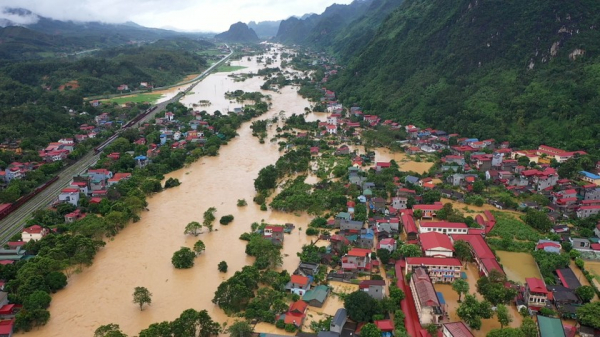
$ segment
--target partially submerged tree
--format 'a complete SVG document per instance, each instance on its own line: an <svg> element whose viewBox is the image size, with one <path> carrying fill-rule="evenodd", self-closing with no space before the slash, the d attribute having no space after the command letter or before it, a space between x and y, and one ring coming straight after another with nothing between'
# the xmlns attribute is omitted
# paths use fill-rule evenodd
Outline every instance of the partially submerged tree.
<svg viewBox="0 0 600 337"><path fill-rule="evenodd" d="M139 305L142 312L144 304L146 304L150 305L152 301L151 298L152 295L147 288L143 287L135 287L133 295L133 302Z"/></svg>
<svg viewBox="0 0 600 337"><path fill-rule="evenodd" d="M469 287L470 289L468 282L462 279L458 278L452 284L452 289L458 293L459 294L458 303L462 302L461 301L461 298L463 294L467 294L469 291Z"/></svg>
<svg viewBox="0 0 600 337"><path fill-rule="evenodd" d="M191 234L195 236L198 236L201 232L202 226L203 225L196 221L192 221L186 225L184 232L184 234Z"/></svg>
<svg viewBox="0 0 600 337"><path fill-rule="evenodd" d="M175 252L172 258L172 263L176 268L180 269L184 269L191 268L194 264L194 259L196 255L190 248L186 247L182 247L181 249Z"/></svg>
<svg viewBox="0 0 600 337"><path fill-rule="evenodd" d="M205 245L202 240L199 240L194 244L193 249L196 255L197 256L201 254L205 249L206 248Z"/></svg>

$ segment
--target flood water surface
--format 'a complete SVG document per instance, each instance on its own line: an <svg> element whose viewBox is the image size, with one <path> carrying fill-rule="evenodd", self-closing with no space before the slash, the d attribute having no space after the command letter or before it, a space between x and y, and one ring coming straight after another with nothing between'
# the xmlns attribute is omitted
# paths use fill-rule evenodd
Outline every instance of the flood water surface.
<svg viewBox="0 0 600 337"><path fill-rule="evenodd" d="M27 336L91 336L98 326L110 323L118 324L126 334L132 336L153 323L175 319L185 309L208 310L212 318L221 323L228 320L225 314L211 302L218 285L236 271L253 262L245 253L245 242L238 239L241 234L250 230L250 223L264 221L275 224L293 223L297 227L285 238L283 252L285 256L283 268L293 273L299 261L296 254L310 239L298 227L306 228L311 217L260 210L252 201L255 193L253 183L260 169L276 162L279 156L278 144L259 144L246 122L238 132L240 135L221 148L219 157L204 157L190 166L167 175L182 181L181 186L163 191L149 198L149 211L143 213L141 221L129 225L99 252L92 266L78 275L72 276L67 287L54 295L50 308L51 318L46 326L28 333ZM216 219L231 213L236 219L227 226L219 225L217 219L213 233L206 232L196 237L183 235L185 225L192 221L202 222L203 212L210 207L216 207ZM187 270L176 270L171 263L172 254L182 246L191 247L198 238L206 244L206 251L195 260L195 266ZM309 103L297 95L295 90L287 89L273 95L273 109L261 118L269 118L273 111L290 110L302 111ZM131 301L135 286L145 286L152 294L152 304L142 311ZM222 82L221 92L239 89L238 85L250 85L250 81L234 83L217 74ZM218 273L217 266L220 261L226 261L230 270L226 273ZM237 199L245 199L249 204L245 207L236 207ZM254 85L261 82L254 78ZM210 75L207 82L214 81ZM201 95L196 87L193 91Z"/></svg>

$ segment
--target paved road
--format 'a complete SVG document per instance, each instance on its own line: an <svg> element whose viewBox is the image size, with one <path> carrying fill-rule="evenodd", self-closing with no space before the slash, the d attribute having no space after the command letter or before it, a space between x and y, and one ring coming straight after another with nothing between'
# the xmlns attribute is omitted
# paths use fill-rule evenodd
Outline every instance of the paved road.
<svg viewBox="0 0 600 337"><path fill-rule="evenodd" d="M43 208L47 206L56 200L61 190L69 185L73 176L87 171L87 168L95 164L99 160L99 155L95 155L92 151L73 164L58 173L59 179L43 191L24 204L18 209L2 220L0 222L0 243L3 244L9 240L12 236L22 231L25 222L30 216L33 211ZM167 101L158 104L156 109L138 122L139 125L150 120L157 114L163 111L169 103L176 102L183 96L184 92L188 92L193 88L195 84L203 79L214 69L229 58L234 53L232 52L191 81L186 83L192 83L186 90Z"/></svg>

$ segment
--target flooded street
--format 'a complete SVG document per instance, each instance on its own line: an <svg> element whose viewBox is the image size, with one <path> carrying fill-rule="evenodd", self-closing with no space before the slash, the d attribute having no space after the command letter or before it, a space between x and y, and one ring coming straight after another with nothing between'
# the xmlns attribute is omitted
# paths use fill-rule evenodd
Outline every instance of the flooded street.
<svg viewBox="0 0 600 337"><path fill-rule="evenodd" d="M253 183L260 169L276 162L279 156L278 144L259 144L258 138L251 136L250 123L245 123L238 132L240 135L221 148L219 157L204 157L190 166L167 175L179 179L183 185L159 193L149 199L149 212L143 212L141 222L131 224L106 245L98 254L92 266L78 275L71 276L67 287L53 296L50 322L45 326L26 335L31 336L65 336L91 336L98 326L110 323L119 324L125 333L132 336L153 323L175 319L185 309L208 310L212 318L221 323L228 320L224 312L210 302L220 283L242 267L253 262L244 252L246 243L238 239L242 233L250 230L250 223L264 221L274 224L293 223L297 226L284 240L284 268L293 273L299 261L296 252L313 237L307 237L304 233L310 217L261 210L251 201L255 193ZM215 232L206 231L198 237L183 235L185 225L192 221L202 222L202 214L208 207L217 207L216 217L232 214L236 219L226 227L215 222ZM199 238L206 244L206 251L195 260L195 266L187 270L176 270L171 263L172 254L182 246L192 247ZM269 118L274 111L286 110L302 112L309 103L296 94L295 90L287 88L280 94L273 94L272 110L260 118ZM257 78L236 83L219 74L209 76L205 82L214 87L215 81L223 83L220 95L225 91L243 88L254 91L263 81ZM152 304L141 311L132 301L133 288L137 286L147 287L152 294ZM217 264L224 259L230 268L226 274L217 272ZM236 207L237 199L246 199L248 207ZM208 111L221 108L214 105ZM193 92L200 93L196 87Z"/></svg>
<svg viewBox="0 0 600 337"><path fill-rule="evenodd" d="M496 255L500 258L498 262L502 265L508 279L517 282L521 284L525 284L525 279L533 277L538 278L542 278L536 263L532 255L528 253L503 251L497 250Z"/></svg>

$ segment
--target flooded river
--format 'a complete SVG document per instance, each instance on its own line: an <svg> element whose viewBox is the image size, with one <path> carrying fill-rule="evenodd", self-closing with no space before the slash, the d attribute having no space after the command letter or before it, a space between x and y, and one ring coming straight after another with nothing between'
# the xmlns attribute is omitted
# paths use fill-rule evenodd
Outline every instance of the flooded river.
<svg viewBox="0 0 600 337"><path fill-rule="evenodd" d="M216 321L223 322L228 320L224 312L210 302L220 282L253 261L244 253L245 242L238 239L242 233L250 230L251 223L263 220L269 223L294 223L297 227L290 235L286 235L283 249L285 269L292 273L300 260L295 253L311 240L298 227L306 228L310 219L307 215L298 216L270 211L264 212L251 201L255 193L253 183L260 169L276 162L279 156L278 144L259 144L246 122L238 132L240 135L221 148L219 157L202 158L191 166L172 173L167 176L179 179L183 185L157 194L149 199L149 212L143 212L141 222L131 224L99 252L92 266L80 274L72 276L67 287L53 296L50 322L45 326L26 335L31 336L91 336L98 326L110 323L118 323L126 334L135 335L152 323L175 319L187 308L206 309ZM256 91L262 83L262 79L256 78L236 83L221 72L210 76L194 89L194 93L183 100L207 99L201 94L207 90L214 91L215 84L222 98L225 91L238 90ZM226 227L215 223L215 232L206 232L197 237L183 235L185 225L192 221L202 222L202 214L208 207L217 207L216 218L232 213L236 219ZM273 93L272 110L260 118L270 118L273 112L282 110L302 112L310 103L297 95L295 90L286 87L280 94ZM187 270L176 270L171 263L171 255L182 246L191 247L197 239L203 240L207 250L195 260L195 266ZM141 311L132 301L133 288L137 286L147 287L152 294L152 305ZM224 259L230 267L228 273L218 273L217 264ZM211 97L216 103L208 111L223 109L223 102ZM247 199L248 207L236 207L237 199ZM252 68L245 60L242 65Z"/></svg>
<svg viewBox="0 0 600 337"><path fill-rule="evenodd" d="M272 224L294 223L297 227L290 235L286 235L283 248L284 260L283 268L293 273L299 261L296 253L314 237L307 237L304 232L311 218L306 215L297 215L261 210L251 201L255 194L253 182L261 168L275 163L280 155L277 144L259 144L246 122L238 131L240 135L221 148L219 156L202 158L190 166L167 175L179 179L183 185L159 193L149 199L149 211L143 212L141 221L131 224L99 252L92 266L81 273L71 277L66 288L54 295L50 308L51 318L46 326L28 333L30 337L77 336L91 336L98 326L110 323L119 324L125 333L132 336L153 323L175 319L185 309L208 310L212 318L221 323L230 320L211 300L218 285L236 271L253 262L244 252L246 243L238 239L241 234L250 230L251 223L263 220ZM212 106L198 109L227 111L239 106L223 97L224 92L237 90L256 91L264 81L257 77L236 83L224 73L211 74L181 101L188 106L200 100L211 100ZM283 110L288 116L294 113L303 113L310 103L298 95L295 88L287 87L278 92L262 92L272 96L272 109L259 119L269 118ZM224 215L232 214L236 219L226 227L215 223L215 232L206 232L197 237L183 235L185 225L192 221L202 222L203 211L215 206L217 219ZM192 247L199 238L206 244L206 251L195 260L195 266L187 270L176 270L171 263L172 254L182 246ZM135 286L145 286L152 294L152 304L141 311L132 301L132 294ZM254 58L231 63L248 67L240 72L256 71L259 67ZM217 264L224 259L229 267L228 273L218 273ZM335 313L333 305L337 299L331 298L332 303L320 311L329 314ZM237 199L246 199L248 207L236 207ZM306 119L315 120L326 115L310 113Z"/></svg>

